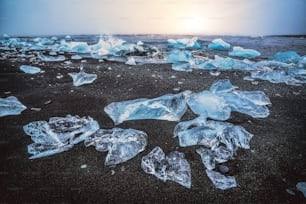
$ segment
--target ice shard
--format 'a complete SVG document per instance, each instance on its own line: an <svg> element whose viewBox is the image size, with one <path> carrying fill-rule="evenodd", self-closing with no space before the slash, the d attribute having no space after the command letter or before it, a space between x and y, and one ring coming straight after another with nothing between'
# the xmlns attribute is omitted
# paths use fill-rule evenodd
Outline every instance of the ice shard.
<svg viewBox="0 0 306 204"><path fill-rule="evenodd" d="M81 53L85 53L89 52L89 48L90 49L87 43L85 42L70 42L70 51L72 52Z"/></svg>
<svg viewBox="0 0 306 204"><path fill-rule="evenodd" d="M132 65L136 65L136 61L135 61L134 57L129 57L126 63L124 64Z"/></svg>
<svg viewBox="0 0 306 204"><path fill-rule="evenodd" d="M197 145L202 145L207 148L214 150L222 144L231 152L232 156L234 156L238 148L249 149L249 143L253 136L253 135L240 126L236 126L230 123L210 120L206 120L206 116L201 116L197 118L189 121L180 122L176 126L173 135L179 138L179 145L182 147Z"/></svg>
<svg viewBox="0 0 306 204"><path fill-rule="evenodd" d="M193 57L190 51L184 50L180 50L176 49L171 51L167 54L166 59L166 61L169 63L174 63L189 62L193 61Z"/></svg>
<svg viewBox="0 0 306 204"><path fill-rule="evenodd" d="M27 107L22 104L15 96L10 96L6 98L0 98L0 117L11 115L19 115L22 111L26 109Z"/></svg>
<svg viewBox="0 0 306 204"><path fill-rule="evenodd" d="M82 70L81 69L79 73L72 72L74 73L68 73L70 77L71 76L73 80L73 85L76 86L80 86L85 84L89 84L93 82L93 81L97 79L97 75L95 74L90 74L86 73Z"/></svg>
<svg viewBox="0 0 306 204"><path fill-rule="evenodd" d="M241 47L237 46L235 46L234 48L233 46L233 51L229 52L229 56L239 57L248 58L253 58L257 57L261 55L261 53L255 50L251 49L245 49Z"/></svg>
<svg viewBox="0 0 306 204"><path fill-rule="evenodd" d="M106 106L104 110L114 122L117 125L125 121L129 120L152 119L164 120L173 121L179 121L185 112L187 108L186 99L185 101L186 96L190 94L190 91L186 91L178 94L169 94L161 96L157 98L151 99L143 98L132 100L120 102L114 102Z"/></svg>
<svg viewBox="0 0 306 204"><path fill-rule="evenodd" d="M20 70L26 73L31 74L36 74L40 72L41 70L40 68L32 66L26 65L21 65L20 68Z"/></svg>
<svg viewBox="0 0 306 204"><path fill-rule="evenodd" d="M297 190L301 191L306 199L306 182L298 182L296 185Z"/></svg>
<svg viewBox="0 0 306 204"><path fill-rule="evenodd" d="M178 40L172 39L168 39L168 47L180 48L185 49L197 49L201 48L200 44L196 41L198 40L197 37L193 37L195 38L187 39L189 38L177 39Z"/></svg>
<svg viewBox="0 0 306 204"><path fill-rule="evenodd" d="M206 169L211 170L215 169L216 163L223 163L229 161L233 156L231 151L225 147L224 146L220 146L216 148L212 150L211 150L207 148L200 148L195 151L201 156L201 158L202 162L206 168Z"/></svg>
<svg viewBox="0 0 306 204"><path fill-rule="evenodd" d="M238 187L238 185L234 177L230 176L225 176L218 172L213 171L209 170L206 170L206 173L209 178L215 186L215 187L219 189L224 190L236 187Z"/></svg>
<svg viewBox="0 0 306 204"><path fill-rule="evenodd" d="M72 54L71 59L76 60L81 60L82 58L82 56L78 55L73 55Z"/></svg>
<svg viewBox="0 0 306 204"><path fill-rule="evenodd" d="M40 60L50 62L61 61L65 61L65 56L61 55L57 56L48 56L41 54L43 53L38 53L38 56Z"/></svg>
<svg viewBox="0 0 306 204"><path fill-rule="evenodd" d="M273 60L285 63L298 63L301 58L300 55L296 54L298 53L294 51L287 51L283 52L279 52L274 55L275 56L270 57L270 60Z"/></svg>
<svg viewBox="0 0 306 204"><path fill-rule="evenodd" d="M231 45L228 43L224 41L220 38L216 38L218 39L214 39L208 46L209 49L214 50L226 50L230 49Z"/></svg>
<svg viewBox="0 0 306 204"><path fill-rule="evenodd" d="M243 61L241 60L233 59L229 57L224 58L217 55L216 54L215 59L208 60L197 64L196 64L195 68L207 70L216 70L214 69L221 70L244 70L242 71L249 70L253 70L252 64L250 61L244 60Z"/></svg>
<svg viewBox="0 0 306 204"><path fill-rule="evenodd" d="M128 129L115 128L108 130L104 129L100 129L94 134L89 137L85 140L85 146L91 146L91 145L95 146L96 150L104 152L108 151L108 153L105 162L105 166L113 166L131 159L144 150L147 144L147 135L145 132L133 129Z"/></svg>
<svg viewBox="0 0 306 204"><path fill-rule="evenodd" d="M185 159L184 154L177 151L172 152L166 156L162 149L159 147L155 147L149 154L143 157L141 162L141 166L145 173L155 175L159 179L165 182L168 180L171 180L178 183L183 186L187 188L191 188L191 173L190 166L187 160Z"/></svg>
<svg viewBox="0 0 306 204"><path fill-rule="evenodd" d="M67 115L66 117L51 117L48 122L46 121L35 121L28 124L23 127L24 132L32 138L33 144L28 145L28 153L33 154L29 159L34 159L52 155L71 149L73 145L85 140L88 137L94 133L99 129L99 124L94 120L90 117L83 117Z"/></svg>

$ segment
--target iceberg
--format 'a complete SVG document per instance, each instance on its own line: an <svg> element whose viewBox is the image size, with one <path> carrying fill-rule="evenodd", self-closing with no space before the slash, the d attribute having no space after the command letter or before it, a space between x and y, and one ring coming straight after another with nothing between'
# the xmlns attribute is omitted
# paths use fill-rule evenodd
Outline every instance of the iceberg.
<svg viewBox="0 0 306 204"><path fill-rule="evenodd" d="M230 49L231 45L228 43L224 41L220 38L216 39L214 39L208 46L209 49L214 50L226 50Z"/></svg>
<svg viewBox="0 0 306 204"><path fill-rule="evenodd" d="M287 51L283 52L279 52L277 53L273 56L268 59L273 60L280 62L287 63L298 63L301 58L300 55L299 55L294 51Z"/></svg>
<svg viewBox="0 0 306 204"><path fill-rule="evenodd" d="M197 118L189 121L180 122L176 126L173 135L179 138L179 145L182 147L197 145L201 145L212 150L216 149L222 144L231 152L231 156L235 155L238 148L248 149L250 148L249 143L253 136L253 135L240 126L236 126L230 123L210 120L206 120L206 116L201 116Z"/></svg>
<svg viewBox="0 0 306 204"><path fill-rule="evenodd" d="M245 49L241 47L237 46L235 46L234 48L233 46L233 51L229 52L229 56L239 57L248 58L253 58L257 57L261 55L261 53L255 50L251 49Z"/></svg>
<svg viewBox="0 0 306 204"><path fill-rule="evenodd" d="M296 185L297 190L301 191L306 199L306 182L298 182Z"/></svg>
<svg viewBox="0 0 306 204"><path fill-rule="evenodd" d="M86 73L81 69L79 73L74 73L76 72L70 73L67 74L72 77L73 81L73 85L76 86L80 86L85 84L89 84L93 82L93 81L97 79L97 75L95 74L90 74Z"/></svg>
<svg viewBox="0 0 306 204"><path fill-rule="evenodd" d="M184 154L177 151L171 152L167 157L160 147L155 147L149 154L143 157L141 162L141 166L145 173L155 175L159 179L165 182L168 180L171 180L178 183L183 186L187 188L191 188L191 172L189 162L184 158Z"/></svg>
<svg viewBox="0 0 306 204"><path fill-rule="evenodd" d="M26 65L21 65L20 68L20 70L26 73L31 74L36 74L42 71L41 70L41 69L37 67Z"/></svg>
<svg viewBox="0 0 306 204"><path fill-rule="evenodd" d="M31 122L23 127L24 132L30 137L34 143L28 145L28 153L33 155L29 159L34 159L48 156L65 151L72 149L73 145L85 140L88 137L94 133L99 129L99 124L94 120L90 117L83 117L67 115L66 117L51 117L48 122L46 121L37 121Z"/></svg>
<svg viewBox="0 0 306 204"><path fill-rule="evenodd" d="M226 190L231 188L238 187L238 185L234 177L230 176L225 176L218 172L213 171L209 170L206 170L206 173L209 178L215 186L217 188L222 190Z"/></svg>
<svg viewBox="0 0 306 204"><path fill-rule="evenodd" d="M196 37L194 37L190 39L186 38L174 40L175 39L168 39L168 47L180 48L185 49L200 49L201 47L199 43L197 42L198 38Z"/></svg>
<svg viewBox="0 0 306 204"><path fill-rule="evenodd" d="M38 58L43 61L52 62L61 61L65 61L65 56L61 55L57 56L48 56L41 54L43 53L38 53Z"/></svg>
<svg viewBox="0 0 306 204"><path fill-rule="evenodd" d="M191 93L191 91L186 91L178 94L169 94L161 96L157 98L151 99L143 98L132 100L120 102L114 102L106 106L104 110L114 122L117 125L125 121L129 120L152 119L164 120L173 121L179 121L187 109L185 97Z"/></svg>
<svg viewBox="0 0 306 204"><path fill-rule="evenodd" d="M6 98L0 98L0 117L11 115L18 115L27 108L27 107L22 104L15 96L10 96Z"/></svg>
<svg viewBox="0 0 306 204"><path fill-rule="evenodd" d="M145 132L133 129L128 129L114 128L110 130L100 129L94 134L88 137L84 142L86 147L93 145L97 151L108 152L105 162L105 166L113 166L131 159L144 150L147 144L147 135Z"/></svg>

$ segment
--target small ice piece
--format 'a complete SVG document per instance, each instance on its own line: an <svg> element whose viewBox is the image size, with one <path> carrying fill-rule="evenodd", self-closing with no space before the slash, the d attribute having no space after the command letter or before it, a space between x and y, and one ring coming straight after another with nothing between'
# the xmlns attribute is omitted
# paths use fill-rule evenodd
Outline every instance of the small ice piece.
<svg viewBox="0 0 306 204"><path fill-rule="evenodd" d="M129 57L126 63L124 64L131 65L136 65L136 61L135 61L134 57Z"/></svg>
<svg viewBox="0 0 306 204"><path fill-rule="evenodd" d="M200 148L195 151L201 156L201 158L202 162L207 169L209 170L213 170L215 167L216 163L223 163L228 161L233 158L231 157L233 156L231 151L225 147L224 146L220 146L212 150L205 148Z"/></svg>
<svg viewBox="0 0 306 204"><path fill-rule="evenodd" d="M168 39L168 47L180 48L187 49L197 49L201 48L200 44L197 42L198 38L196 37L194 37L190 39L186 38L174 40L175 39Z"/></svg>
<svg viewBox="0 0 306 204"><path fill-rule="evenodd" d="M165 182L168 180L171 180L178 183L183 186L187 188L191 188L191 173L190 166L187 160L185 159L184 154L177 151L171 152L167 157L160 147L155 147L149 154L143 157L141 162L141 166L145 173L155 175L159 179Z"/></svg>
<svg viewBox="0 0 306 204"><path fill-rule="evenodd" d="M32 122L22 127L25 133L30 136L34 143L28 145L28 153L33 154L29 159L34 159L52 155L58 153L72 149L73 145L85 140L88 137L94 133L99 129L99 124L94 120L90 117L83 117L67 115L66 117L51 117L48 122L46 121L36 121Z"/></svg>
<svg viewBox="0 0 306 204"><path fill-rule="evenodd" d="M303 194L306 199L306 182L299 182L296 184L296 188L303 193Z"/></svg>
<svg viewBox="0 0 306 204"><path fill-rule="evenodd" d="M103 152L108 151L105 162L105 166L114 166L118 164L126 161L135 157L136 155L144 150L147 144L147 135L145 132L133 129L128 129L114 128L110 130L100 129L94 134L87 138L84 143L86 147L93 145L97 151L101 151Z"/></svg>
<svg viewBox="0 0 306 204"><path fill-rule="evenodd" d="M214 50L226 50L230 49L231 45L228 43L224 41L220 38L216 39L214 39L208 46L209 49Z"/></svg>
<svg viewBox="0 0 306 204"><path fill-rule="evenodd" d="M89 52L89 47L87 43L85 42L70 42L70 48L72 52L81 53L85 53Z"/></svg>
<svg viewBox="0 0 306 204"><path fill-rule="evenodd" d="M22 111L26 109L26 105L25 107L15 96L10 96L6 98L0 98L0 117L11 115L19 115Z"/></svg>
<svg viewBox="0 0 306 204"><path fill-rule="evenodd" d="M296 54L298 53L294 51L286 51L284 52L279 52L277 53L273 56L268 59L273 60L280 62L287 63L298 63L301 58L300 55Z"/></svg>
<svg viewBox="0 0 306 204"><path fill-rule="evenodd" d="M179 62L181 63L176 63L172 64L172 69L178 71L182 71L191 72L192 70L191 65L190 67L190 63L186 62Z"/></svg>
<svg viewBox="0 0 306 204"><path fill-rule="evenodd" d="M83 58L79 55L72 55L71 58L73 60L81 60Z"/></svg>
<svg viewBox="0 0 306 204"><path fill-rule="evenodd" d="M233 46L233 51L229 52L229 56L239 57L248 58L253 58L257 57L261 55L261 53L255 50L251 49L245 49L241 47L237 46L235 46L234 48Z"/></svg>
<svg viewBox="0 0 306 204"><path fill-rule="evenodd" d="M68 73L70 77L71 76L73 80L73 85L76 86L80 86L85 84L89 84L93 82L93 81L97 79L97 75L95 74L90 74L86 73L82 70L81 69L79 73L72 72L74 73Z"/></svg>
<svg viewBox="0 0 306 204"><path fill-rule="evenodd" d="M215 94L210 92L211 91L202 91L202 92L191 95L187 100L188 105L195 114L202 115L207 115L207 117L217 120L226 120L230 117L231 111L231 109L224 99Z"/></svg>
<svg viewBox="0 0 306 204"><path fill-rule="evenodd" d="M20 68L20 70L26 73L31 74L36 74L40 72L41 70L40 68L32 66L26 65L21 65Z"/></svg>
<svg viewBox="0 0 306 204"><path fill-rule="evenodd" d="M82 169L87 168L87 166L88 165L84 164L79 167Z"/></svg>
<svg viewBox="0 0 306 204"><path fill-rule="evenodd" d="M169 94L161 96L157 98L151 99L143 98L132 100L120 102L114 102L106 106L104 110L114 122L117 125L125 121L130 120L149 119L153 119L173 121L179 121L187 109L185 97L191 93L191 91L186 91L181 93L175 94Z"/></svg>
<svg viewBox="0 0 306 204"><path fill-rule="evenodd" d="M213 171L209 170L206 170L206 173L209 178L215 186L217 188L222 190L226 190L231 188L238 187L238 183L237 185L235 178L231 176L225 176L218 172Z"/></svg>
<svg viewBox="0 0 306 204"><path fill-rule="evenodd" d="M193 61L193 57L190 51L184 50L178 50L176 49L171 51L167 54L166 59L166 61L169 63L188 62L189 62Z"/></svg>
<svg viewBox="0 0 306 204"><path fill-rule="evenodd" d="M43 54L39 52L38 55L39 59L43 61L51 62L58 61L65 61L65 56L61 55L57 56L49 56L43 55Z"/></svg>
<svg viewBox="0 0 306 204"><path fill-rule="evenodd" d="M239 87L235 86L233 86L231 82L229 81L231 80L224 79L226 80L222 79L224 80L218 80L213 83L210 88L210 90L211 92L217 94L215 93L231 92L235 90L235 89Z"/></svg>

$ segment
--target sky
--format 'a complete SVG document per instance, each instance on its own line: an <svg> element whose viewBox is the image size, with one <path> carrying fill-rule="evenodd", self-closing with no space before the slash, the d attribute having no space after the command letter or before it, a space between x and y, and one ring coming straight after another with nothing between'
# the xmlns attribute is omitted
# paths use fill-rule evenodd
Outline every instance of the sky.
<svg viewBox="0 0 306 204"><path fill-rule="evenodd" d="M209 35L213 34L222 35L249 35L253 36L270 35L293 35L306 34L306 0L0 0L0 34L6 33L10 35L45 35L68 34L172 34Z"/></svg>

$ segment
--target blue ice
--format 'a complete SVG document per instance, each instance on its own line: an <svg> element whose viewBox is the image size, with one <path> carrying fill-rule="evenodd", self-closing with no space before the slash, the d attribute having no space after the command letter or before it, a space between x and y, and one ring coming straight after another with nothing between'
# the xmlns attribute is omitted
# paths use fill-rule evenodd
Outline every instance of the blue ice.
<svg viewBox="0 0 306 204"><path fill-rule="evenodd" d="M149 154L143 157L141 162L141 166L145 173L155 175L159 179L165 182L168 180L174 181L187 188L191 188L191 173L190 166L183 153L176 151L170 153L166 156L162 149L159 147L155 147Z"/></svg>
<svg viewBox="0 0 306 204"><path fill-rule="evenodd" d="M6 98L0 98L0 117L11 115L18 115L27 108L27 107L22 104L15 96L10 96Z"/></svg>
<svg viewBox="0 0 306 204"><path fill-rule="evenodd" d="M168 53L167 52L166 61L169 63L174 63L189 62L193 61L193 57L190 51L186 50L181 50L175 49L173 50Z"/></svg>
<svg viewBox="0 0 306 204"><path fill-rule="evenodd" d="M106 106L104 110L114 122L117 125L125 121L129 120L152 119L164 120L173 121L179 121L187 109L186 99L185 101L186 96L190 94L190 91L186 91L178 94L169 94L161 96L157 98L151 99L143 98L132 100L120 102L114 102Z"/></svg>
<svg viewBox="0 0 306 204"><path fill-rule="evenodd" d="M178 39L174 40L176 39L168 39L168 47L180 48L185 49L197 49L201 48L200 44L197 42L198 38L196 37L189 39L188 38Z"/></svg>
<svg viewBox="0 0 306 204"><path fill-rule="evenodd" d="M206 173L209 178L215 186L217 188L222 190L226 190L231 188L238 187L238 185L235 178L231 176L225 176L218 172L213 171L209 170L206 170Z"/></svg>
<svg viewBox="0 0 306 204"><path fill-rule="evenodd" d="M97 75L95 74L90 74L86 73L82 70L81 69L79 73L72 72L74 73L68 73L70 77L71 76L73 80L73 85L76 86L80 86L85 84L89 84L93 82L93 81L97 79Z"/></svg>
<svg viewBox="0 0 306 204"><path fill-rule="evenodd" d="M229 57L224 58L217 55L216 54L215 59L211 60L208 60L204 62L200 63L196 65L196 68L201 69L208 70L212 70L216 69L221 70L251 70L253 69L252 64L251 62L244 60L243 61L239 60L233 59Z"/></svg>
<svg viewBox="0 0 306 204"><path fill-rule="evenodd" d="M131 159L144 150L147 144L147 135L145 132L133 129L128 129L114 128L109 130L105 129L100 129L94 134L87 138L84 143L86 147L94 145L97 151L108 152L105 162L105 166L113 166Z"/></svg>
<svg viewBox="0 0 306 204"><path fill-rule="evenodd" d="M51 117L48 122L46 121L37 121L31 122L23 127L24 132L30 137L34 143L28 145L28 153L33 155L29 158L34 159L48 156L65 151L72 149L73 145L85 140L88 137L94 133L99 129L99 124L94 120L90 117L83 117L67 115L66 117Z"/></svg>
<svg viewBox="0 0 306 204"><path fill-rule="evenodd" d="M279 52L274 55L275 56L270 57L270 60L273 60L285 63L298 63L301 58L300 55L296 54L298 53L294 51L287 51L283 52Z"/></svg>
<svg viewBox="0 0 306 204"><path fill-rule="evenodd" d="M241 47L237 46L235 46L234 48L233 46L233 51L229 52L229 56L239 57L248 58L253 58L257 57L261 55L261 53L253 49L245 49Z"/></svg>
<svg viewBox="0 0 306 204"><path fill-rule="evenodd" d="M214 50L226 50L230 49L231 45L228 43L224 41L220 38L216 38L218 39L214 39L208 46L209 49Z"/></svg>
<svg viewBox="0 0 306 204"><path fill-rule="evenodd" d="M51 62L58 61L65 61L65 56L61 55L57 56L49 56L43 55L43 54L39 52L38 55L39 59L43 61Z"/></svg>
<svg viewBox="0 0 306 204"><path fill-rule="evenodd" d="M20 68L20 70L26 73L31 74L36 74L42 71L41 70L41 69L37 67L26 65L21 65Z"/></svg>
<svg viewBox="0 0 306 204"><path fill-rule="evenodd" d="M89 52L90 49L87 43L85 42L70 42L70 48L71 50L69 51L73 52L80 53L85 53Z"/></svg>

